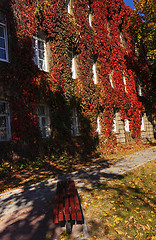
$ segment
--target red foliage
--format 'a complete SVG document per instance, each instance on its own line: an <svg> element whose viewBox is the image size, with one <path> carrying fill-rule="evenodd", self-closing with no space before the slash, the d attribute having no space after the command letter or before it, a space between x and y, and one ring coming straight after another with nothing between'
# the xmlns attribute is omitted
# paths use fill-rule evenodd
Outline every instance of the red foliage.
<svg viewBox="0 0 156 240"><path fill-rule="evenodd" d="M60 91L65 100L71 102L74 97L79 104L79 108L82 116L89 120L92 136L96 136L96 117L99 111L102 117L101 119L102 125L102 135L107 146L112 146L112 143L116 141L112 129L114 114L116 110L120 111L122 119L128 118L130 121L130 127L133 137L140 138L140 129L142 105L138 98L137 89L137 80L138 76L143 77L146 93L148 83L149 75L147 63L145 58L136 56L134 43L128 31L129 21L130 9L125 6L123 0L93 0L90 5L93 12L92 23L92 27L89 26L88 15L88 10L89 0L75 0L74 7L74 16L68 14L64 6L64 0L57 1L53 0L36 1L18 0L12 1L12 8L16 25L16 33L19 45L19 51L15 55L16 65L20 66L14 72L14 83L17 92L14 97L14 105L18 101L23 101L24 105L28 106L28 112L30 112L29 120L32 120L34 127L37 119L33 117L33 111L36 105L30 107L28 103L37 103L39 97L47 101L52 101L51 98L57 91ZM33 63L32 59L33 53L31 45L33 36L37 28L45 32L52 52L53 60L53 65L49 73L41 73ZM73 51L79 55L79 76L76 80L71 78L69 51ZM26 130L20 127L20 120L18 121L23 104L20 105L18 114L15 107L13 108L16 113L17 117L14 118L13 125L17 136L23 137ZM94 58L97 58L98 84L94 86L92 67ZM113 89L110 83L109 78L109 73L112 73ZM81 121L81 128L82 132L87 130ZM123 72L126 80L126 92L123 80Z"/></svg>

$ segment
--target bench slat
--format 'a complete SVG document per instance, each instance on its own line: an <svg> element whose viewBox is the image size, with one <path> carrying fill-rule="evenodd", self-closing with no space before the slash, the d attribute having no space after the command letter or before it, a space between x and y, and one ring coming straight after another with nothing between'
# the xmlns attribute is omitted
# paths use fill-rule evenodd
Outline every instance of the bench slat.
<svg viewBox="0 0 156 240"><path fill-rule="evenodd" d="M56 193L55 196L55 200L53 212L53 221L54 223L58 223L59 219L58 221L58 217L59 203L59 183L57 183Z"/></svg>
<svg viewBox="0 0 156 240"><path fill-rule="evenodd" d="M70 220L69 203L69 194L68 185L66 182L64 188L65 186L65 193L66 191L65 198L65 220L68 221Z"/></svg>
<svg viewBox="0 0 156 240"><path fill-rule="evenodd" d="M72 189L74 197L74 201L76 213L76 219L74 220L81 221L82 221L82 215L79 201L78 196L78 195L75 185L74 181L72 181L71 185L72 183Z"/></svg>
<svg viewBox="0 0 156 240"><path fill-rule="evenodd" d="M59 204L58 217L59 221L63 221L64 220L63 215L64 210L63 207L63 196L64 198L63 194L64 196L63 191L63 185L61 184L59 184Z"/></svg>
<svg viewBox="0 0 156 240"><path fill-rule="evenodd" d="M77 218L75 219L78 221L82 221L82 214L79 202L78 196L77 194L74 196L75 206Z"/></svg>
<svg viewBox="0 0 156 240"><path fill-rule="evenodd" d="M69 188L70 200L70 205L71 209L70 207L71 215L72 220L76 220L76 213L74 200L75 190L75 186L74 181L71 181L69 185L68 184Z"/></svg>

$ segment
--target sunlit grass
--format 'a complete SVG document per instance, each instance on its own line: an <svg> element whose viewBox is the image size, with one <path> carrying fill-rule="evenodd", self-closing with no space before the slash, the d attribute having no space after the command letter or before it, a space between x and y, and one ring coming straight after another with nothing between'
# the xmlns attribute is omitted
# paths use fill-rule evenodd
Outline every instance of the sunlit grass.
<svg viewBox="0 0 156 240"><path fill-rule="evenodd" d="M80 193L82 204L83 209L90 235L90 239L99 239L106 240L104 239L116 240L120 239L124 240L131 239L138 239L143 240L152 239L156 239L156 220L155 216L156 210L156 161L153 161L126 174L116 179L111 180L97 186L93 189Z"/></svg>

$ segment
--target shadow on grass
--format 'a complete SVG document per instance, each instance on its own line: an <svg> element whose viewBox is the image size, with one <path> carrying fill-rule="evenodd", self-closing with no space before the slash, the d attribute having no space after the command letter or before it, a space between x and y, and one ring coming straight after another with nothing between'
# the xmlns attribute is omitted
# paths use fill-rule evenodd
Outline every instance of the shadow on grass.
<svg viewBox="0 0 156 240"><path fill-rule="evenodd" d="M48 181L46 181L27 189L21 189L19 192L15 191L5 194L0 195L0 209L1 215L0 217L5 220L0 222L0 239L5 240L33 240L54 239L58 237L62 230L61 228L53 223L53 217L52 215L53 211L54 199L56 187L56 183L53 181L51 185ZM154 198L149 194L145 196L145 191L137 186L134 186L130 184L125 185L125 178L128 176L117 174L103 172L108 167L107 162L101 166L94 168L89 169L84 169L79 171L74 174L67 174L63 176L58 177L58 180L65 180L71 178L75 180L78 189L84 189L89 192L94 191L94 187L100 191L105 190L112 191L116 194L110 196L118 198L117 205L121 204L127 209L125 214L130 214L135 208L140 206L143 210L144 208L152 210L151 204L154 204ZM111 185L106 182L100 182L104 180L112 179L113 178L116 182ZM124 219L124 212L120 211L118 214ZM131 205L128 199L134 203ZM121 185L118 180L121 180ZM98 230L98 226L96 226ZM20 213L18 212L23 211ZM94 220L93 223L94 226Z"/></svg>

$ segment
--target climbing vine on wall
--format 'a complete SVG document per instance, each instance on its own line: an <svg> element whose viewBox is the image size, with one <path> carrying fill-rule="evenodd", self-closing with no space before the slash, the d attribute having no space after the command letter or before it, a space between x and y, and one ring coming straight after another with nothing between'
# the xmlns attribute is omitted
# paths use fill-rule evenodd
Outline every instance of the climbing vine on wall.
<svg viewBox="0 0 156 240"><path fill-rule="evenodd" d="M138 98L137 87L137 82L138 76L144 80L145 94L147 94L149 74L146 59L141 56L139 58L135 52L135 45L128 30L129 24L129 17L131 10L124 4L123 0L74 0L73 13L68 15L64 0L12 0L10 4L14 19L10 21L10 25L15 27L15 40L14 50L12 54L14 59L12 66L10 68L10 78L14 92L11 105L13 113L12 127L14 131L13 140L17 140L24 139L36 143L41 138L37 121L36 106L40 101L49 103L51 107L52 117L52 139L58 143L60 137L61 131L65 131L68 137L70 134L70 114L74 104L78 108L81 134L77 141L87 142L88 150L92 143L88 141L97 137L96 126L96 119L99 114L101 123L100 149L112 149L116 142L116 138L112 130L115 111L120 111L122 120L126 119L130 119L130 127L133 138L140 139L140 130L142 105ZM38 30L45 33L47 43L52 57L52 62L49 72L41 72L33 62L32 38ZM78 56L78 78L72 79L70 63L70 53L73 52ZM92 66L95 59L97 64L98 82L95 86L93 80L93 71ZM90 26L88 18L88 10L90 5L92 15L92 26ZM56 114L60 122L60 132L57 126L55 118ZM109 77L110 73L112 78L113 86L112 88ZM126 86L124 85L123 77L125 78ZM61 127L65 124L66 130ZM64 132L62 132L64 138Z"/></svg>

